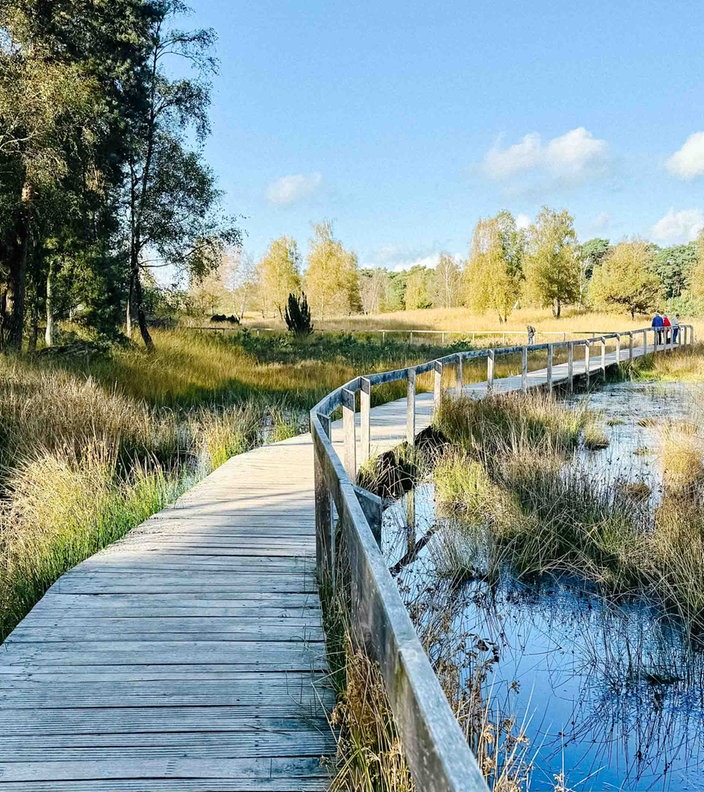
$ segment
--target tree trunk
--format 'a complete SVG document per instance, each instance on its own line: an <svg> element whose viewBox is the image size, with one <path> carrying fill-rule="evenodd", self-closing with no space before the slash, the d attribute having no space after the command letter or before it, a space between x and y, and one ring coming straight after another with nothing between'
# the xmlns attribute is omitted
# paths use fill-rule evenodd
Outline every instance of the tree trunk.
<svg viewBox="0 0 704 792"><path fill-rule="evenodd" d="M45 343L47 347L52 347L54 342L54 328L53 305L53 264L50 264L47 276L46 287L46 301L45 299L46 316Z"/></svg>
<svg viewBox="0 0 704 792"><path fill-rule="evenodd" d="M146 348L149 352L153 351L154 347L153 341L149 332L143 302L143 292L140 274L138 266L132 273L133 285L134 306L136 310L137 318L141 336Z"/></svg>
<svg viewBox="0 0 704 792"><path fill-rule="evenodd" d="M561 303L560 298L556 298L553 304L553 314L554 318L560 318L561 312Z"/></svg>
<svg viewBox="0 0 704 792"><path fill-rule="evenodd" d="M39 321L39 317L36 294L32 303L31 316L31 331L28 342L28 351L32 353L36 352L39 328L38 329Z"/></svg>
<svg viewBox="0 0 704 792"><path fill-rule="evenodd" d="M22 191L21 200L16 223L15 237L9 259L8 298L9 314L7 318L8 331L7 338L7 346L16 351L21 351L23 337L25 310L26 275L30 233L30 206L33 195L32 186L25 182Z"/></svg>

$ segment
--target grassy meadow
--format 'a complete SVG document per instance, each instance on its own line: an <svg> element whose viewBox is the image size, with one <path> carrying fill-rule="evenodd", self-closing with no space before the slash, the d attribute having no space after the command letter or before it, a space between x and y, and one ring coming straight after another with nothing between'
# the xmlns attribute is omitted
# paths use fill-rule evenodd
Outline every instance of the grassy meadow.
<svg viewBox="0 0 704 792"><path fill-rule="evenodd" d="M650 325L651 315L639 315L633 321L628 313L601 312L582 310L570 307L564 309L559 320L553 317L550 310L532 307L519 309L512 312L506 323L500 323L493 314L477 314L464 307L443 309L439 308L422 309L364 315L357 315L314 321L316 327L323 330L357 331L374 330L402 331L415 330L443 330L464 334L486 332L495 338L505 332L525 334L527 325L533 325L538 333L538 341L548 340L540 337L540 333L579 333L599 333L642 328ZM278 318L265 320L250 314L245 321L248 327L280 327ZM694 325L697 336L704 332L704 320L683 318L681 321Z"/></svg>

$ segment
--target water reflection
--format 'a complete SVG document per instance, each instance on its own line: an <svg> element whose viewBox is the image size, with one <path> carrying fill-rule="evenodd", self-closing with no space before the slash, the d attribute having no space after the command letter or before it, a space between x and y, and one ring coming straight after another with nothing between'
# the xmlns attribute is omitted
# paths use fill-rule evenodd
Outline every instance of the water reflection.
<svg viewBox="0 0 704 792"><path fill-rule="evenodd" d="M443 554L444 534L452 531L451 521L435 513L433 485L426 481L384 511L383 549L409 608L420 628L434 611L452 613L447 633L474 636L472 662L457 658L468 685L473 663L486 662L489 669L484 692L502 707L509 706L529 737L533 762L531 790L555 790L557 778L563 778L565 787L577 791L596 790L704 790L704 656L687 644L677 628L645 597L617 602L606 601L587 583L573 578L520 584L505 572L491 581L482 578L481 547L474 548L477 574L454 586L443 580L438 563ZM590 395L590 406L603 412L610 447L599 452L579 451L580 461L596 473L618 480L644 483L652 490L651 503L662 497L662 470L657 458L657 436L662 422L688 418L704 392L700 386L616 384Z"/></svg>

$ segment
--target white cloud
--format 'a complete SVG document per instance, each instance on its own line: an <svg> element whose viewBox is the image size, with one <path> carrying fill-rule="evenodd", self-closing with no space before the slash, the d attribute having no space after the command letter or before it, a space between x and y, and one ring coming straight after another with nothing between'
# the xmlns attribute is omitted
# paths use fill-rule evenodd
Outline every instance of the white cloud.
<svg viewBox="0 0 704 792"><path fill-rule="evenodd" d="M518 213L515 218L517 229L527 229L532 225L532 221L529 215L522 213Z"/></svg>
<svg viewBox="0 0 704 792"><path fill-rule="evenodd" d="M650 234L654 241L663 244L683 244L693 240L704 226L704 211L700 209L689 209L676 212L671 208L667 213L654 224L650 230Z"/></svg>
<svg viewBox="0 0 704 792"><path fill-rule="evenodd" d="M323 182L322 175L318 172L310 174L297 174L284 176L271 183L266 189L266 198L272 205L287 206L301 201L310 197L319 190Z"/></svg>
<svg viewBox="0 0 704 792"><path fill-rule="evenodd" d="M704 131L694 133L688 137L682 147L666 160L666 166L673 175L684 180L691 180L697 177L704 175Z"/></svg>
<svg viewBox="0 0 704 792"><path fill-rule="evenodd" d="M590 226L592 230L596 232L604 230L610 226L611 222L611 218L608 212L602 211L595 216L592 221Z"/></svg>
<svg viewBox="0 0 704 792"><path fill-rule="evenodd" d="M519 143L503 148L500 140L486 153L482 165L483 172L490 178L497 181L506 181L521 175L536 174L564 184L573 184L582 181L586 178L604 172L609 162L609 148L606 140L598 139L582 126L544 142L538 132L528 133Z"/></svg>

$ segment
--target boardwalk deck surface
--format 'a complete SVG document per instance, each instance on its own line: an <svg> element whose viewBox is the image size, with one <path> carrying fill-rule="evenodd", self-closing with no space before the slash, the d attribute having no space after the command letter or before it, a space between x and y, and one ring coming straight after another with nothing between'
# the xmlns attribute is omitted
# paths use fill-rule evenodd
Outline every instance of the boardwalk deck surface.
<svg viewBox="0 0 704 792"><path fill-rule="evenodd" d="M320 604L315 579L315 539L312 444L308 434L234 457L174 504L60 578L0 648L0 789L33 792L182 792L310 791L327 789L330 777L320 757L334 755L335 745L326 717L335 700L328 683ZM378 453L398 443L405 431L406 404L404 399L373 409L372 449ZM432 395L417 396L417 430L427 427L432 417ZM496 392L521 389L520 376L495 381ZM529 374L529 388L545 383L546 373L543 369ZM566 364L554 367L554 382L567 379ZM483 383L466 387L467 392L481 397L487 386ZM574 360L574 374L584 373L584 360ZM334 440L340 442L340 428L333 426Z"/></svg>

